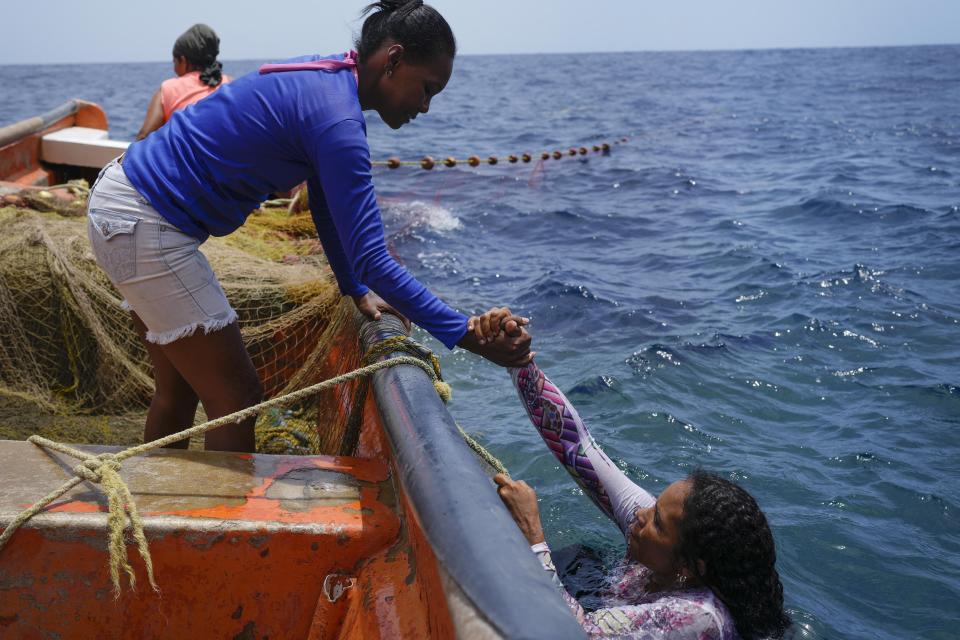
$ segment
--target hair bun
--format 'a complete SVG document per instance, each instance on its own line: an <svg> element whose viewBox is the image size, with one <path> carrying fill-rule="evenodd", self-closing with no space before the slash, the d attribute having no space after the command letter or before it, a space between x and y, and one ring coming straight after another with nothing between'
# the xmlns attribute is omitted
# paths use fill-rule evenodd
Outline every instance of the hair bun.
<svg viewBox="0 0 960 640"><path fill-rule="evenodd" d="M368 8L376 8L385 13L392 13L401 10L408 12L415 10L423 5L423 0L382 0L374 3Z"/></svg>
<svg viewBox="0 0 960 640"><path fill-rule="evenodd" d="M452 59L456 53L456 42L451 29L445 20L433 7L421 0L380 0L367 5L361 12L361 16L367 16L362 26L360 34L355 43L359 62L363 63L385 40L390 39L403 45L407 56L421 62L437 55L447 55Z"/></svg>

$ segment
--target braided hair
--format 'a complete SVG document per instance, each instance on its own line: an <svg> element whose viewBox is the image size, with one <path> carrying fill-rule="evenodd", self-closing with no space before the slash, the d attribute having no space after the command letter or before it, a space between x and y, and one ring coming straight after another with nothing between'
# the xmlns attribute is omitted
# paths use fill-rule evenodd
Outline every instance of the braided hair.
<svg viewBox="0 0 960 640"><path fill-rule="evenodd" d="M368 5L360 15L370 14L363 23L360 34L355 43L359 62L363 62L387 40L391 39L404 46L405 55L417 62L428 61L439 55L445 55L452 58L456 55L456 42L450 26L439 12L430 5L425 5L422 0L382 0Z"/></svg>
<svg viewBox="0 0 960 640"><path fill-rule="evenodd" d="M724 603L734 619L739 635L746 640L757 638L781 637L791 623L783 608L783 589L775 566L776 556L774 541L765 516L752 496L736 484L716 475L698 469L688 479L691 483L691 490L685 501L677 551L680 560Z"/></svg>
<svg viewBox="0 0 960 640"><path fill-rule="evenodd" d="M200 80L210 87L217 87L222 81L222 65L217 59L219 52L219 38L212 28L201 23L192 26L177 39L173 48L173 58L184 57L194 70L200 71Z"/></svg>

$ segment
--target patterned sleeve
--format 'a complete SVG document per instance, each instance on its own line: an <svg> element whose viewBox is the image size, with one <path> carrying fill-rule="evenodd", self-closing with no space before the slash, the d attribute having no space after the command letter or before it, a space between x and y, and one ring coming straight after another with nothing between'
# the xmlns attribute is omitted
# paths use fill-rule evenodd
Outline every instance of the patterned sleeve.
<svg viewBox="0 0 960 640"><path fill-rule="evenodd" d="M723 625L716 613L695 598L674 597L668 596L651 603L604 608L589 612L585 611L578 601L567 592L559 578L546 543L540 543L531 547L568 606L589 638L627 638L669 640L717 640L730 636L723 633Z"/></svg>
<svg viewBox="0 0 960 640"><path fill-rule="evenodd" d="M538 368L534 362L523 368L510 369L511 376L530 419L553 454L596 505L626 533L637 509L652 506L655 501L652 495L631 481L599 448L576 411L567 399Z"/></svg>

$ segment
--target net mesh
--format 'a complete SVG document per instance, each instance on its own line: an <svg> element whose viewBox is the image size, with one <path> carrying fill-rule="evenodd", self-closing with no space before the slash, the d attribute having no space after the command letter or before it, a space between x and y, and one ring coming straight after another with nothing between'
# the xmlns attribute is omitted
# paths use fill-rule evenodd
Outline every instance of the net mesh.
<svg viewBox="0 0 960 640"><path fill-rule="evenodd" d="M87 239L83 204L77 200L59 205L0 208L0 351L0 438L23 439L33 433L77 443L128 444L139 442L153 387L148 358L119 295L95 261ZM291 214L284 208L267 208L251 215L246 225L226 238L212 238L202 247L238 316L242 334L268 398L304 387L357 366L358 358L355 311L349 300L343 302L323 255L309 214ZM270 453L340 453L354 385L344 385L301 405L264 413L257 422L257 450ZM200 408L196 421L205 419Z"/></svg>

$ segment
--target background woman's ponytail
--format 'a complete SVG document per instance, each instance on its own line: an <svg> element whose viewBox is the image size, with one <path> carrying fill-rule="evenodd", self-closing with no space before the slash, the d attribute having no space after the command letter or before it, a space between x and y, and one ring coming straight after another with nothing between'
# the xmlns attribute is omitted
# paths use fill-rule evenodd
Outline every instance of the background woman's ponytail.
<svg viewBox="0 0 960 640"><path fill-rule="evenodd" d="M219 52L219 38L212 28L204 24L199 23L194 25L181 35L174 44L173 53L174 58L185 57L193 69L200 72L200 80L210 87L217 87L222 81L222 65L217 59Z"/></svg>
<svg viewBox="0 0 960 640"><path fill-rule="evenodd" d="M219 61L215 60L201 71L199 77L202 82L209 86L216 87L222 82L222 65Z"/></svg>
<svg viewBox="0 0 960 640"><path fill-rule="evenodd" d="M416 62L425 62L439 55L445 55L451 58L456 56L456 42L450 26L439 12L430 5L425 5L422 0L382 0L368 5L360 15L370 14L363 23L360 34L355 43L359 61L363 62L387 40L391 39L404 46L405 56Z"/></svg>

